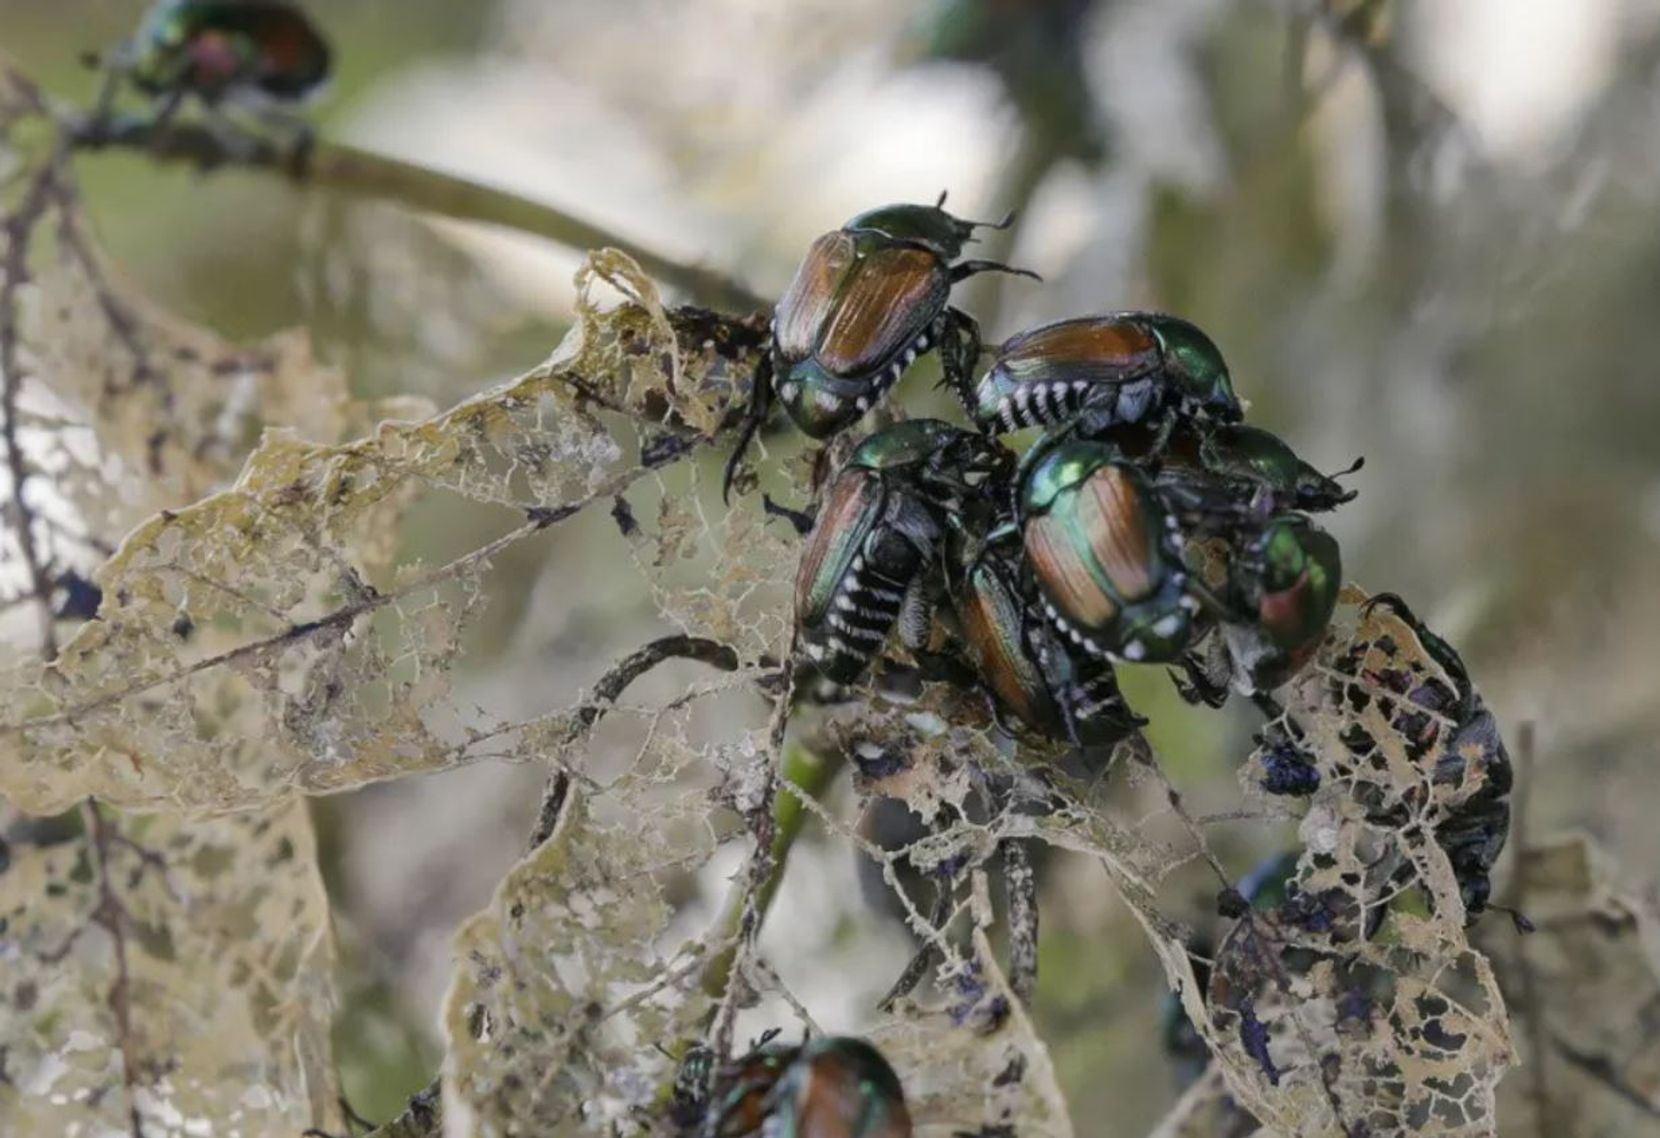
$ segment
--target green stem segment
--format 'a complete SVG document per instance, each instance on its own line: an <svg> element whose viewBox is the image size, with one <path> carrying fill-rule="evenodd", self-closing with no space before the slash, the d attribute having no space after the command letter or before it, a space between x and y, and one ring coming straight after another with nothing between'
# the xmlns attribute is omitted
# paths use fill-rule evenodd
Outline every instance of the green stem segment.
<svg viewBox="0 0 1660 1138"><path fill-rule="evenodd" d="M157 161L185 163L206 170L232 166L283 173L302 183L351 195L393 202L424 213L515 229L578 250L611 247L626 253L653 277L711 307L754 311L771 305L742 284L718 272L677 261L559 209L504 190L341 143L318 140L285 146L263 135L230 136L194 122L158 123L142 118L121 116L70 123L71 136L77 149L93 151L108 148L142 150Z"/></svg>
<svg viewBox="0 0 1660 1138"><path fill-rule="evenodd" d="M784 745L780 785L772 806L772 840L767 863L768 875L753 894L755 933L759 931L785 873L790 852L810 814L800 794L820 800L846 762L841 750L821 751L794 736ZM719 1000L727 991L737 954L737 937L742 931L747 906L747 890L739 886L731 899L723 923L726 932L735 942L709 961L704 973L703 986L707 995Z"/></svg>

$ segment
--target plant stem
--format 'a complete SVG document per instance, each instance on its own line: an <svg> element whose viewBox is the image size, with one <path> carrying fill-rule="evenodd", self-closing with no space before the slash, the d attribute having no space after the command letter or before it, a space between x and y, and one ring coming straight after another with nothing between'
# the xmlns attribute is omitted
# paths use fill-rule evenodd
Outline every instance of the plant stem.
<svg viewBox="0 0 1660 1138"><path fill-rule="evenodd" d="M231 166L285 174L298 182L351 195L394 202L421 212L519 230L580 251L609 246L628 254L655 278L707 306L740 310L764 309L771 305L747 287L717 271L677 261L559 209L498 188L341 143L302 139L288 146L263 135L234 134L192 122L159 123L131 116L70 119L68 128L74 147L85 152L113 148L142 151L157 161L189 164L205 171Z"/></svg>
<svg viewBox="0 0 1660 1138"><path fill-rule="evenodd" d="M845 755L838 749L826 753L794 736L783 747L780 785L771 810L772 838L767 857L768 875L752 893L740 885L733 893L723 923L731 943L709 961L702 981L705 992L718 1000L726 994L736 960L746 913L752 911L755 934L759 931L785 873L790 851L810 814L799 794L803 793L815 800L821 798L845 764Z"/></svg>

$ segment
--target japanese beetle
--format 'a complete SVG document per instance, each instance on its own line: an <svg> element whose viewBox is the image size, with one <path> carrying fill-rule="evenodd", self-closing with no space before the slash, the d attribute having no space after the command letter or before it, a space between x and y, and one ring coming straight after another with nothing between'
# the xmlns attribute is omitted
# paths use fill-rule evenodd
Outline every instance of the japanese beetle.
<svg viewBox="0 0 1660 1138"><path fill-rule="evenodd" d="M1232 563L1230 577L1230 608L1244 620L1225 620L1221 627L1232 659L1235 686L1246 694L1269 691L1284 684L1314 657L1333 614L1342 583L1342 567L1339 543L1300 514L1283 514L1273 518L1243 547Z"/></svg>
<svg viewBox="0 0 1660 1138"><path fill-rule="evenodd" d="M687 1095L680 1091L679 1084L689 1079L685 1065L677 1082L677 1101L693 1104L689 1115L681 1114L683 1133L700 1138L735 1138L756 1133L765 1121L767 1101L784 1072L800 1053L800 1047L772 1042L779 1032L775 1029L766 1033L745 1055L714 1070L712 1076L703 1069L695 1073L705 1078L701 1094ZM701 1068L708 1049L696 1049L694 1055Z"/></svg>
<svg viewBox="0 0 1660 1138"><path fill-rule="evenodd" d="M936 205L896 204L859 214L839 229L815 240L774 311L771 348L753 383L749 411L726 472L723 495L727 495L739 461L777 398L796 425L813 439L826 439L846 429L877 404L917 357L937 348L947 380L961 390L979 354L979 331L973 319L948 304L952 286L980 272L997 271L1035 277L1032 273L988 260L955 260L978 227L1006 228L1009 218L997 223L965 221L943 210L944 194Z"/></svg>
<svg viewBox="0 0 1660 1138"><path fill-rule="evenodd" d="M1425 652L1445 673L1452 686L1436 678L1418 684L1397 682L1411 673L1391 672L1373 677L1387 687L1400 688L1401 708L1394 717L1412 750L1423 755L1435 749L1438 757L1431 777L1436 793L1451 804L1434 828L1435 839L1449 860L1459 887L1468 923L1472 923L1487 909L1491 892L1490 874L1506 843L1510 822L1508 796L1513 786L1513 769L1495 720L1472 683L1462 659L1451 645L1423 624L1398 595L1383 593L1370 597L1364 612L1382 605L1411 629Z"/></svg>
<svg viewBox="0 0 1660 1138"><path fill-rule="evenodd" d="M1148 722L1127 708L1109 662L1072 649L1033 608L1013 559L998 551L974 552L968 541L960 541L955 555L948 561L950 596L960 638L995 706L1010 712L1027 727L1049 737L1082 746L1106 746L1125 738Z"/></svg>
<svg viewBox="0 0 1660 1138"><path fill-rule="evenodd" d="M716 1073L714 1091L701 1124L692 1133L698 1138L746 1138L763 1134L770 1138L909 1138L912 1129L902 1085L892 1068L873 1046L857 1038L825 1036L794 1046L765 1044Z"/></svg>
<svg viewBox="0 0 1660 1138"><path fill-rule="evenodd" d="M1181 557L1177 518L1167 512L1141 469L1110 444L1063 436L1041 442L1023 461L1016 502L1017 523L1022 534L1027 565L1037 585L1043 610L1067 638L1088 652L1134 662L1161 662L1175 659L1187 648L1199 604Z"/></svg>
<svg viewBox="0 0 1660 1138"><path fill-rule="evenodd" d="M961 510L965 499L975 497L983 480L1013 465L1012 455L992 440L939 420L917 419L894 424L871 435L856 448L831 485L800 557L795 584L796 625L806 654L826 679L843 685L857 679L898 621L904 643L914 648L926 642L931 608L923 570L937 562L951 514Z"/></svg>
<svg viewBox="0 0 1660 1138"><path fill-rule="evenodd" d="M958 389L968 412L983 429L1010 432L1033 425L1053 425L1077 419L1091 435L1116 424L1179 416L1221 423L1236 422L1244 416L1222 355L1210 338L1190 322L1163 313L1128 312L1060 321L1020 334L1002 345L991 367L972 390L965 385Z"/></svg>
<svg viewBox="0 0 1660 1138"><path fill-rule="evenodd" d="M286 0L158 0L123 53L121 68L142 92L176 102L186 95L194 95L212 107L228 101L256 105L297 104L316 94L327 81L331 68L331 51L323 36L297 5Z"/></svg>
<svg viewBox="0 0 1660 1138"><path fill-rule="evenodd" d="M1359 492L1345 489L1331 476L1325 475L1297 455L1287 444L1267 430L1242 424L1224 424L1206 432L1198 445L1199 466L1213 476L1261 488L1272 499L1271 509L1292 509L1320 513L1352 500ZM1363 458L1337 474L1349 474L1361 468Z"/></svg>
<svg viewBox="0 0 1660 1138"><path fill-rule="evenodd" d="M806 1042L767 1098L764 1134L769 1138L910 1138L913 1129L900 1079L881 1054L870 1044L852 1037L822 1037Z"/></svg>

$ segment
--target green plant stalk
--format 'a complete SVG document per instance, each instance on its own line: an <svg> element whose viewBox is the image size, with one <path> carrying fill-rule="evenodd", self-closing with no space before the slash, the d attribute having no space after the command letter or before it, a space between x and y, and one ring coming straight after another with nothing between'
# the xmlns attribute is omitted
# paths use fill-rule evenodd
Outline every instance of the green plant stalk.
<svg viewBox="0 0 1660 1138"><path fill-rule="evenodd" d="M755 933L759 931L786 871L789 854L810 814L800 794L804 794L816 801L822 797L845 764L845 755L838 749L832 752L821 751L792 735L783 748L781 778L771 812L773 831L769 861L769 874L754 893ZM745 890L740 886L733 893L722 925L731 943L709 961L703 976L704 992L717 1000L724 996L729 985L746 913Z"/></svg>
<svg viewBox="0 0 1660 1138"><path fill-rule="evenodd" d="M393 202L421 212L518 230L579 251L611 246L627 254L654 278L708 306L742 311L769 308L770 303L739 282L708 268L684 264L564 211L479 182L344 144L320 140L284 145L264 135L231 135L194 122L157 123L145 118L122 116L101 120L95 118L70 119L67 125L74 147L85 152L112 148L141 151L157 161L189 164L205 171L228 166L285 174L296 182L353 196Z"/></svg>

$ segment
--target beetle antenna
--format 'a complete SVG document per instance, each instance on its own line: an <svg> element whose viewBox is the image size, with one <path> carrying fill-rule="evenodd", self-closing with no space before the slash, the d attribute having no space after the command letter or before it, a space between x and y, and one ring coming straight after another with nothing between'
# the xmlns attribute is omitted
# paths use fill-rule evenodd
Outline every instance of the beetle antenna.
<svg viewBox="0 0 1660 1138"><path fill-rule="evenodd" d="M1341 470L1334 472L1327 476L1334 479L1339 478L1355 473L1362 469L1365 463L1365 456L1360 456L1349 466Z"/></svg>
<svg viewBox="0 0 1660 1138"><path fill-rule="evenodd" d="M998 221L988 221L966 220L962 223L970 229L986 228L1000 231L1010 229L1016 217L1016 211L1010 210Z"/></svg>
<svg viewBox="0 0 1660 1138"><path fill-rule="evenodd" d="M948 191L947 189L942 189L937 199L935 207L936 209L943 208L947 199Z"/></svg>

